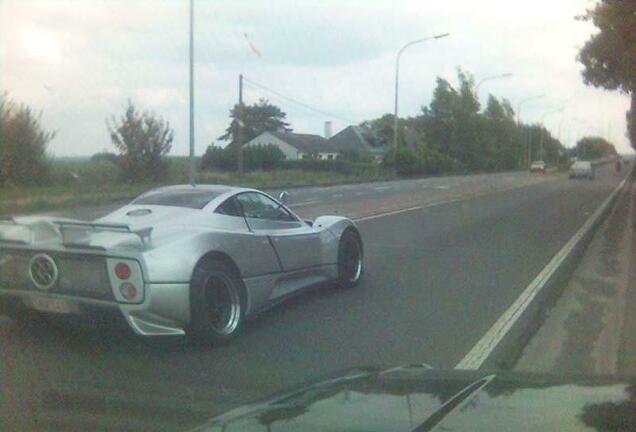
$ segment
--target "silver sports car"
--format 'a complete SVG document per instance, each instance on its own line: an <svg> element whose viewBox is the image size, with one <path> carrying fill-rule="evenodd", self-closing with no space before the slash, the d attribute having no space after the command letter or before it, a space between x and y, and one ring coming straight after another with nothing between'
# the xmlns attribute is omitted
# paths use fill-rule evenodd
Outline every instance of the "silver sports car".
<svg viewBox="0 0 636 432"><path fill-rule="evenodd" d="M187 186L164 187L147 192L125 206L93 222L35 217L14 218L0 221L0 311L17 318L27 308L45 313L85 315L88 321L92 315L110 312L125 319L131 328L139 335L191 335L199 341L214 343L226 341L236 334L246 317L267 308L304 288L324 282L334 282L343 288L355 285L363 274L363 247L360 233L352 221L344 217L322 216L313 221L303 220L281 202L258 190L210 185Z"/></svg>

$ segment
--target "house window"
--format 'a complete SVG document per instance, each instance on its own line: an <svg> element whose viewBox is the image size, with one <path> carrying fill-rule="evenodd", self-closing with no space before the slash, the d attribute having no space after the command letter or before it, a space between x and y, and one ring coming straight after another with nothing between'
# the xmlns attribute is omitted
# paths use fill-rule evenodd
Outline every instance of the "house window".
<svg viewBox="0 0 636 432"><path fill-rule="evenodd" d="M333 154L329 154L327 157L328 160L333 160L334 156Z"/></svg>

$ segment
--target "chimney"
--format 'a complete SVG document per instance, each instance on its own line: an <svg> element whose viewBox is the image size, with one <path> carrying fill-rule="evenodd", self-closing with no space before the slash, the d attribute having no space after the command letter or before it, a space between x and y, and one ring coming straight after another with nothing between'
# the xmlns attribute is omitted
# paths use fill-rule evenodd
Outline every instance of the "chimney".
<svg viewBox="0 0 636 432"><path fill-rule="evenodd" d="M332 122L330 121L325 121L324 126L324 138L326 139L330 139L332 136Z"/></svg>

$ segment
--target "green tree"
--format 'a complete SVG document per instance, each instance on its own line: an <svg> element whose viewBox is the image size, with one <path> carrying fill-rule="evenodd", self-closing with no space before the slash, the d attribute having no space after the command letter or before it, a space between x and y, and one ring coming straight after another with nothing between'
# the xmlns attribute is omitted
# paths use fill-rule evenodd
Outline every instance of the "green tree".
<svg viewBox="0 0 636 432"><path fill-rule="evenodd" d="M577 157L582 160L593 160L609 156L612 156L617 154L616 150L613 144L612 144L602 137L597 137L593 136L591 137L583 137L577 142L576 151Z"/></svg>
<svg viewBox="0 0 636 432"><path fill-rule="evenodd" d="M370 129L378 138L382 145L392 145L393 138L394 116L395 115L386 113L382 117L368 121L365 121L360 124L360 126Z"/></svg>
<svg viewBox="0 0 636 432"><path fill-rule="evenodd" d="M165 156L170 152L174 134L169 123L149 112L139 112L130 100L125 112L119 121L114 117L106 121L111 140L120 154L120 161L124 174L129 181L158 181L167 174L168 164Z"/></svg>
<svg viewBox="0 0 636 432"><path fill-rule="evenodd" d="M8 99L7 94L0 96L0 183L20 185L29 184L42 184L50 177L50 166L47 151L48 144L55 136L55 132L44 130L41 124L41 113L35 114L28 106L21 104L19 105Z"/></svg>
<svg viewBox="0 0 636 432"><path fill-rule="evenodd" d="M583 78L586 84L611 90L618 90L631 96L631 104L630 109L627 113L627 127L632 147L636 148L636 2L632 0L600 0L593 9L588 10L586 14L578 19L592 22L600 30L585 43L578 56L580 62L584 65Z"/></svg>
<svg viewBox="0 0 636 432"><path fill-rule="evenodd" d="M265 99L260 99L257 103L250 105L243 105L242 112L243 127L241 131L242 135L241 137L243 144L266 131L291 131L289 125L286 121L286 113L282 111L279 107L270 103ZM217 139L224 141L230 141L231 146L238 140L240 107L237 103L230 111L230 117L231 121L224 134Z"/></svg>
<svg viewBox="0 0 636 432"><path fill-rule="evenodd" d="M430 105L422 108L423 116L423 127L427 133L426 134L432 145L436 147L440 152L451 154L453 145L452 141L454 133L456 114L455 108L458 103L459 96L457 92L447 80L437 77L436 85Z"/></svg>
<svg viewBox="0 0 636 432"><path fill-rule="evenodd" d="M514 112L508 100L500 101L495 97L490 94L483 116L486 121L485 126L485 150L489 158L489 164L491 169L513 169L518 165L523 155L523 147L514 118Z"/></svg>

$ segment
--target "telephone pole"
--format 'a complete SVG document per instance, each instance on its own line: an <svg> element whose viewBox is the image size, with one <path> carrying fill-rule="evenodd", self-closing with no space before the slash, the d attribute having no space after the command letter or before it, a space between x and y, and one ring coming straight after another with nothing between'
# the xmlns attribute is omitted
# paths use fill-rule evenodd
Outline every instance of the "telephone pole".
<svg viewBox="0 0 636 432"><path fill-rule="evenodd" d="M244 169L243 164L242 140L243 130L243 76L241 73L239 76L239 93L238 110L237 133L236 143L237 161L237 170L239 174L243 174Z"/></svg>
<svg viewBox="0 0 636 432"><path fill-rule="evenodd" d="M193 26L194 22L193 13L193 0L190 0L189 4L190 8L189 21L189 183L194 186L196 182L196 171L194 134L194 70L193 66L194 58L194 45Z"/></svg>

